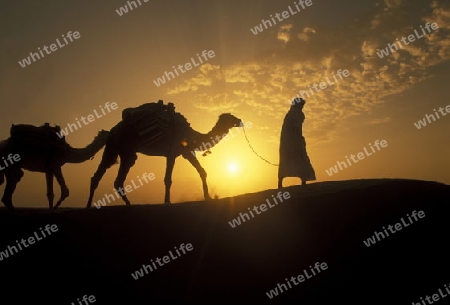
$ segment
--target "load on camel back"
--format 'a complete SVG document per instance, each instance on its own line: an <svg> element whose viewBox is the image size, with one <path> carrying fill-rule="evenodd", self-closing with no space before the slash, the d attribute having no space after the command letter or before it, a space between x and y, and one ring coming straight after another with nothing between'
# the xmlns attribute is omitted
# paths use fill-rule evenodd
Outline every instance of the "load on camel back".
<svg viewBox="0 0 450 305"><path fill-rule="evenodd" d="M57 149L61 147L65 147L68 145L64 137L60 138L57 133L59 133L62 129L58 126L52 126L48 123L43 124L45 125L39 126L24 124L12 125L10 129L10 137L12 144L13 150L20 154L30 154L34 155L38 152L51 158Z"/></svg>
<svg viewBox="0 0 450 305"><path fill-rule="evenodd" d="M190 131L190 125L184 116L177 112L176 113L173 103L164 104L161 99L157 102L147 103L134 108L127 108L122 111L122 120L137 133L140 142L146 145L151 145L166 139L174 129ZM185 134L185 139L189 142L193 140L193 135Z"/></svg>

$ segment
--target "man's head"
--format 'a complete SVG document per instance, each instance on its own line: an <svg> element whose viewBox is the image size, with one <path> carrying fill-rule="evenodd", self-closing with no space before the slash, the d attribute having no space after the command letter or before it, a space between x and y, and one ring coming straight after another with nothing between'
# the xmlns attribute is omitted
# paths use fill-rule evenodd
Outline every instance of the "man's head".
<svg viewBox="0 0 450 305"><path fill-rule="evenodd" d="M305 104L306 103L304 99L302 98L297 98L299 97L295 98L294 99L291 104L292 107L303 107Z"/></svg>

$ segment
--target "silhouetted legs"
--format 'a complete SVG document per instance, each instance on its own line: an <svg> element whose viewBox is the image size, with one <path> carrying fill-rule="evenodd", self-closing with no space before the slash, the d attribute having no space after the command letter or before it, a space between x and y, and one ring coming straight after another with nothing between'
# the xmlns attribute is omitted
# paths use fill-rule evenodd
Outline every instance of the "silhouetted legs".
<svg viewBox="0 0 450 305"><path fill-rule="evenodd" d="M69 190L66 184L63 176L61 167L58 168L54 170L54 174L60 187L60 191L61 191L60 197L56 204L54 208L56 209L62 202L64 200L69 196Z"/></svg>
<svg viewBox="0 0 450 305"><path fill-rule="evenodd" d="M281 189L282 187L282 182L284 178L285 177L279 177L278 180L278 189ZM304 186L306 185L306 180L305 180L301 178L300 178L302 182L301 185Z"/></svg>
<svg viewBox="0 0 450 305"><path fill-rule="evenodd" d="M165 196L164 203L166 204L170 204L170 189L172 184L172 180L171 179L175 162L175 157L173 156L170 156L166 157L166 168L164 180L165 188Z"/></svg>
<svg viewBox="0 0 450 305"><path fill-rule="evenodd" d="M199 174L201 178L202 182L203 189L204 195L205 200L211 200L211 198L209 195L208 187L206 182L207 174L203 167L200 164L197 158L191 154L187 154L182 156L185 158L192 164Z"/></svg>
<svg viewBox="0 0 450 305"><path fill-rule="evenodd" d="M2 196L2 201L6 207L10 209L15 209L13 208L12 199L12 194L13 194L17 184L20 181L24 174L24 172L19 168L10 167L5 171L6 184L3 197Z"/></svg>
<svg viewBox="0 0 450 305"><path fill-rule="evenodd" d="M50 209L53 209L54 191L53 193L53 174L52 169L50 169L45 172L46 177L47 193L47 197Z"/></svg>
<svg viewBox="0 0 450 305"><path fill-rule="evenodd" d="M120 156L120 165L117 177L116 178L114 184L114 186L117 191L126 204L126 205L130 205L130 202L127 197L126 194L125 190L123 188L124 183L126 179L128 173L130 169L135 163L137 156L134 152L130 154Z"/></svg>
<svg viewBox="0 0 450 305"><path fill-rule="evenodd" d="M90 186L90 192L86 208L87 208L91 207L95 191L98 186L101 179L105 173L107 169L111 167L116 161L118 155L116 151L109 146L107 145L105 148L102 158L97 170L93 176L92 175Z"/></svg>
<svg viewBox="0 0 450 305"><path fill-rule="evenodd" d="M102 160L97 170L93 176L91 177L90 190L88 201L86 207L87 208L91 207L92 202L95 191L98 186L99 182L105 173L108 167L106 167Z"/></svg>

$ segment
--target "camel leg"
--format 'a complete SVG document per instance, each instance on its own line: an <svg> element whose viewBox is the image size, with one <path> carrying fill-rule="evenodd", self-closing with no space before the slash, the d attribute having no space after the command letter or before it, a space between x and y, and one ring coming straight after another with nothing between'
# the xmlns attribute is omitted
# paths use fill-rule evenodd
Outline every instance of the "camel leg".
<svg viewBox="0 0 450 305"><path fill-rule="evenodd" d="M6 184L3 197L2 196L2 201L6 207L10 209L14 209L12 202L12 196L16 188L17 184L21 179L23 177L24 173L20 168L9 168L5 174L6 180Z"/></svg>
<svg viewBox="0 0 450 305"><path fill-rule="evenodd" d="M118 174L114 182L114 186L117 191L123 200L126 204L126 205L130 205L131 204L126 195L126 193L123 187L125 181L128 173L130 169L135 163L137 156L136 154L128 154L130 155L123 156L121 155L120 165L119 169Z"/></svg>
<svg viewBox="0 0 450 305"><path fill-rule="evenodd" d="M118 154L109 146L107 146L104 151L101 162L99 165L97 170L93 176L92 175L90 186L90 192L86 208L87 208L91 207L95 191L98 186L100 181L108 168L110 168L116 162Z"/></svg>
<svg viewBox="0 0 450 305"><path fill-rule="evenodd" d="M172 184L172 180L171 179L175 162L175 157L173 156L168 156L166 159L166 169L164 181L165 185L165 196L164 203L166 204L170 204L170 189Z"/></svg>
<svg viewBox="0 0 450 305"><path fill-rule="evenodd" d="M55 210L69 195L69 190L65 182L65 180L62 173L61 167L60 167L55 170L54 174L60 187L61 194L59 199L56 204L54 208Z"/></svg>
<svg viewBox="0 0 450 305"><path fill-rule="evenodd" d="M199 174L201 178L203 187L204 196L205 200L211 200L208 190L207 181L206 183L207 174L203 167L200 164L197 158L191 154L187 154L182 156L189 161L192 164Z"/></svg>
<svg viewBox="0 0 450 305"><path fill-rule="evenodd" d="M46 176L47 194L47 196L49 204L49 208L52 209L53 209L54 192L53 191L53 181L54 175L52 171L52 169L48 170L47 170L45 174Z"/></svg>

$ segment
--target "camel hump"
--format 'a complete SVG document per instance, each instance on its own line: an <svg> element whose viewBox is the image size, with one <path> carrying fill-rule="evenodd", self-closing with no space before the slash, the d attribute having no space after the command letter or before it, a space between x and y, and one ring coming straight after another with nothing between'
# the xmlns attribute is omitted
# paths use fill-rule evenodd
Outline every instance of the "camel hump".
<svg viewBox="0 0 450 305"><path fill-rule="evenodd" d="M168 105L164 105L162 100L161 100L156 103L154 102L150 103L146 103L137 107L133 108L127 108L122 111L122 118L124 121L128 121L133 122L131 121L139 120L142 116L155 115L164 115L164 114L168 109Z"/></svg>
<svg viewBox="0 0 450 305"><path fill-rule="evenodd" d="M134 108L127 108L122 111L122 118L125 123L134 130L134 131L143 143L147 144L151 144L159 141L166 137L172 128L173 122L174 109L173 104L164 105L162 99L156 103L147 103Z"/></svg>
<svg viewBox="0 0 450 305"><path fill-rule="evenodd" d="M190 125L182 115L175 111L175 107L173 103L169 103L164 106L162 99L156 103L147 103L135 108L128 108L123 110L122 114L123 122L132 129L142 143L146 145L153 145L165 139L176 130L190 130Z"/></svg>
<svg viewBox="0 0 450 305"><path fill-rule="evenodd" d="M65 145L66 143L64 136L60 138L57 133L59 133L61 130L59 126L52 126L48 123L41 126L37 126L25 124L12 125L10 129L10 135L12 140L16 142L40 143L44 145Z"/></svg>

